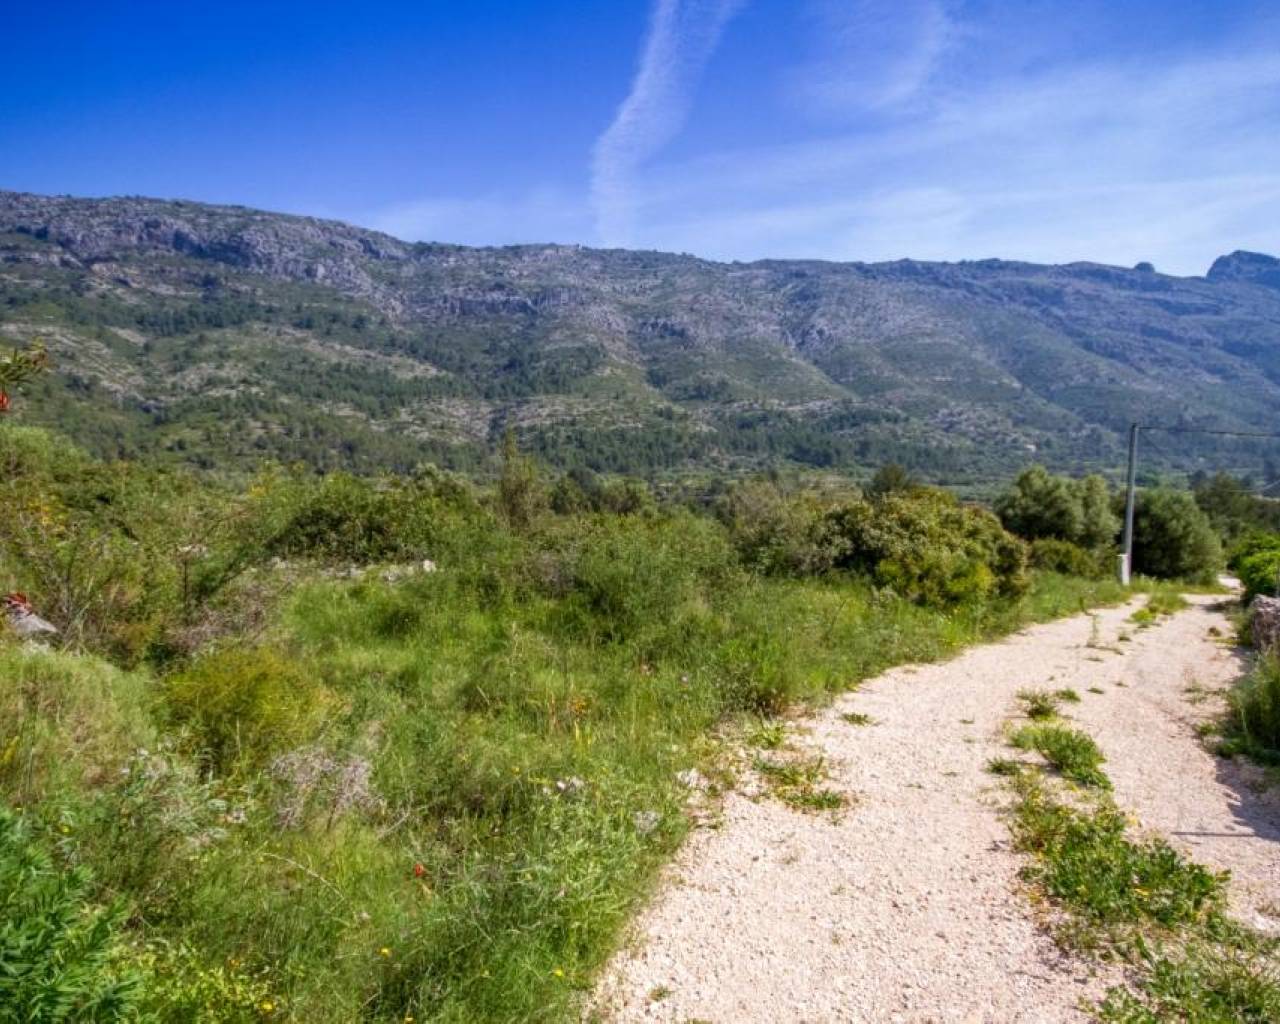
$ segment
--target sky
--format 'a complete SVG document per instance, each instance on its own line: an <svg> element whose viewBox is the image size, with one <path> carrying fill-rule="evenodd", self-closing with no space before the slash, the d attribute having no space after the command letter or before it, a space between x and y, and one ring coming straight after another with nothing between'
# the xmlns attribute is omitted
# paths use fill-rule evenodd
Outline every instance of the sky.
<svg viewBox="0 0 1280 1024"><path fill-rule="evenodd" d="M0 188L91 196L130 194L237 204L346 220L405 238L477 244L563 242L682 251L714 259L815 258L842 260L1011 258L1047 262L1153 263L1168 274L1202 274L1216 256L1239 248L1280 253L1280 2L1263 0L529 0L393 3L58 3L9 5L0 75Z"/></svg>

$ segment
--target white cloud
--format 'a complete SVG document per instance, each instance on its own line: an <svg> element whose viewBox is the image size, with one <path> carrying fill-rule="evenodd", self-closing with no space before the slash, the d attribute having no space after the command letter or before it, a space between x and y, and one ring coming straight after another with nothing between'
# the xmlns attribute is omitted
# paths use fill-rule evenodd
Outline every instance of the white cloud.
<svg viewBox="0 0 1280 1024"><path fill-rule="evenodd" d="M1128 263L1148 258L1174 273L1201 273L1219 251L1240 246L1275 250L1280 219L1280 133L1270 129L1280 108L1280 58L1274 48L1235 49L1230 53L1059 66L1028 75L998 77L979 87L956 84L935 88L929 104L893 121L798 143L708 156L682 164L652 168L633 196L643 214L637 243L725 257L803 256L845 259L1010 257L1054 262L1081 259Z"/></svg>
<svg viewBox="0 0 1280 1024"><path fill-rule="evenodd" d="M958 43L963 31L943 0L900 0L891 4L878 0L810 0L822 52L816 60L796 70L795 76L799 96L825 114L895 107L918 99L934 78L948 52Z"/></svg>
<svg viewBox="0 0 1280 1024"><path fill-rule="evenodd" d="M606 245L629 245L632 229L634 175L641 165L675 137L685 120L697 80L716 47L726 24L745 0L656 0L640 62L629 92L606 131L599 137L593 150L591 192L599 236Z"/></svg>

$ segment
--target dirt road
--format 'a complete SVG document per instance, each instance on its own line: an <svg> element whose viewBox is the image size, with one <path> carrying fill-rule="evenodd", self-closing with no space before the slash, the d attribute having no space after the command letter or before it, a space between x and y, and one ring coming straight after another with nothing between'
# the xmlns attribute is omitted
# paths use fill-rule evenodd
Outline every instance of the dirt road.
<svg viewBox="0 0 1280 1024"><path fill-rule="evenodd" d="M1022 859L1011 850L997 782L984 770L989 759L1008 753L1003 731L1023 688L1074 688L1083 699L1067 710L1100 742L1120 805L1205 863L1233 870L1233 898L1241 915L1259 927L1280 925L1280 806L1252 790L1249 772L1210 756L1195 733L1195 721L1218 711L1211 693L1222 690L1241 671L1238 656L1223 641L1233 630L1209 598L1196 598L1192 608L1142 630L1127 619L1137 604L1030 628L1002 642L975 648L944 664L896 669L876 678L797 730L795 745L825 754L833 774L830 783L852 801L841 817L795 811L774 799L738 793L727 796L720 825L694 834L628 945L606 972L594 1005L606 1020L706 1021L727 1024L836 1021L1025 1024L1088 1020L1082 1008L1112 981L1060 952L1039 925L1017 878ZM852 710L871 716L871 725L851 725L840 716Z"/></svg>

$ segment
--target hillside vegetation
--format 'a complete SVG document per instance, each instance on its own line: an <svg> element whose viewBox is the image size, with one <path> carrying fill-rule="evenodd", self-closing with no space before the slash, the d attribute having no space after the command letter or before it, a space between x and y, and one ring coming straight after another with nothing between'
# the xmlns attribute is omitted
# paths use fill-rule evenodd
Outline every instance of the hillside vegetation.
<svg viewBox="0 0 1280 1024"><path fill-rule="evenodd" d="M846 264L798 261L719 264L679 255L549 245L483 249L406 242L346 225L239 208L142 199L86 200L0 193L0 336L46 338L59 373L44 386L36 415L102 456L154 454L172 462L252 468L263 456L367 473L410 470L426 460L462 471L486 466L506 429L515 429L522 448L561 468L657 475L751 471L770 464L849 472L896 460L930 479L980 488L1031 459L1071 472L1120 467L1129 421L1268 432L1280 393L1280 302L1274 259L1244 252L1221 258L1204 279L1094 265L1042 266L1009 262ZM1277 453L1274 441L1168 435L1152 441L1143 466L1257 472Z"/></svg>
<svg viewBox="0 0 1280 1024"><path fill-rule="evenodd" d="M0 639L0 906L0 987L21 1020L295 1021L567 1021L655 872L686 831L690 796L730 783L733 766L720 747L738 726L769 722L798 703L820 701L895 662L933 659L1021 624L1120 598L1115 583L1030 569L1028 543L1004 530L994 514L902 479L878 493L787 493L762 480L738 485L711 511L657 503L642 483L550 480L509 443L497 485L485 490L440 471L377 480L264 470L242 488L160 465L99 462L54 434L0 422L1 586L22 591L62 632L51 650Z"/></svg>

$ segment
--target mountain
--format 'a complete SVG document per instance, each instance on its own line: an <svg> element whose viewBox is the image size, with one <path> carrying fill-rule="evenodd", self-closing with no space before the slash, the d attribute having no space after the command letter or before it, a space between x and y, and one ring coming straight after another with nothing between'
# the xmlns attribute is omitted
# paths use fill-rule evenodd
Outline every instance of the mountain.
<svg viewBox="0 0 1280 1024"><path fill-rule="evenodd" d="M137 198L81 199L0 192L0 337L47 340L59 371L21 403L27 420L51 422L104 454L160 453L200 465L249 466L267 456L359 470L405 469L427 460L466 469L483 465L508 426L528 449L561 466L648 473L705 469L746 470L777 463L858 472L891 459L953 484L971 482L1035 459L1065 469L1118 466L1130 420L1238 431L1271 431L1280 402L1280 260L1242 252L1220 258L1205 279L1085 263L1051 266L995 260L955 263L711 262L684 255L552 245L481 248L407 242L339 223L239 208ZM1274 442L1170 433L1153 438L1147 454L1167 467L1256 469L1279 450Z"/></svg>

